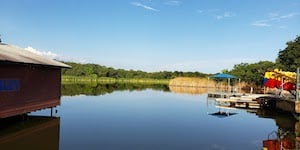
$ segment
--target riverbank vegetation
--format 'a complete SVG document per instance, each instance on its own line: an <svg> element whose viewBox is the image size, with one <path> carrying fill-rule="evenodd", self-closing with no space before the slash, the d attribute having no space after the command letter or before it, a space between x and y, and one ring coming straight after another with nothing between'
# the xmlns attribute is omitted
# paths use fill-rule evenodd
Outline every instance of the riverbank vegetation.
<svg viewBox="0 0 300 150"><path fill-rule="evenodd" d="M63 83L73 82L90 83L88 82L105 83L111 84L113 83L156 84L165 84L185 86L194 87L202 87L210 85L216 85L214 80L209 81L207 80L212 74L208 74L199 72L166 71L154 72L148 72L137 70L114 69L114 68L103 66L95 64L82 64L71 62L63 62L73 67L70 69L62 69L62 79ZM256 63L242 63L234 65L233 69L229 70L225 69L220 72L231 74L241 79L243 86L247 88L250 87L262 87L262 82L265 72L270 71L276 68L281 69L286 71L290 71L295 72L297 67L300 67L300 38L298 35L295 40L287 42L287 47L284 49L279 51L278 56L274 62L270 61L260 61ZM217 81L220 83L226 85L226 78L225 80ZM175 78L177 80L170 80Z"/></svg>
<svg viewBox="0 0 300 150"><path fill-rule="evenodd" d="M187 77L206 77L208 74L203 73L199 72L191 72L173 71L175 72L168 71L152 72L148 72L137 70L133 70L117 69L96 64L83 64L71 62L63 62L73 67L70 69L62 69L62 75L67 76L83 77L96 78L100 78L104 77L107 78L122 79L120 78L127 79L173 79L173 78L182 76Z"/></svg>
<svg viewBox="0 0 300 150"><path fill-rule="evenodd" d="M93 77L85 76L69 76L63 75L62 78L62 83L65 84L75 83L84 84L86 83L91 84L137 84L152 85L156 84L167 85L169 84L169 79L160 79L142 78L119 78L105 77L101 77L91 76Z"/></svg>
<svg viewBox="0 0 300 150"><path fill-rule="evenodd" d="M82 64L71 62L63 62L73 67L70 69L62 69L62 84L75 83L90 83L113 84L117 83L118 84L159 84L168 85L170 80L178 77L190 77L205 78L210 75L208 74L197 72L191 72L173 71L175 72L168 71L152 72L148 72L137 70L132 70L116 69L109 67L99 65L95 64Z"/></svg>

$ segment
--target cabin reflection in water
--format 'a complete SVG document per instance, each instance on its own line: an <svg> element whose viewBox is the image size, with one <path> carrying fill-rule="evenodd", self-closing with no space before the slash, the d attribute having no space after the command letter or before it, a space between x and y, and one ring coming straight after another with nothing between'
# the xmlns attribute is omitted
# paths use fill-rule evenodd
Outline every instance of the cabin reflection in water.
<svg viewBox="0 0 300 150"><path fill-rule="evenodd" d="M35 150L59 150L59 138L60 118L52 117L28 116L23 122L21 118L16 117L12 118L0 119L0 148L4 150L18 150L22 149Z"/></svg>

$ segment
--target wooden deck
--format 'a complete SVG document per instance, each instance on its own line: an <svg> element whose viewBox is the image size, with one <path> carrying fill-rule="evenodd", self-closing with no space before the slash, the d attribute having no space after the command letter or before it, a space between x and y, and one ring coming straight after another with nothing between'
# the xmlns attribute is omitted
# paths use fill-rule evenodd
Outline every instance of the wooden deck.
<svg viewBox="0 0 300 150"><path fill-rule="evenodd" d="M255 98L251 97L244 96L242 97L237 97L221 98L216 98L216 101L217 105L233 107L240 108L249 108L256 109L260 108L260 104Z"/></svg>
<svg viewBox="0 0 300 150"><path fill-rule="evenodd" d="M218 106L232 107L236 108L240 108L261 109L278 109L289 112L293 113L300 114L300 101L296 101L295 99L281 97L277 95L267 94L240 94L234 93L236 94L228 93L208 93L208 98L214 98Z"/></svg>
<svg viewBox="0 0 300 150"><path fill-rule="evenodd" d="M225 98L234 97L238 97L244 95L241 93L232 93L220 92L217 92L213 93L208 93L208 98Z"/></svg>

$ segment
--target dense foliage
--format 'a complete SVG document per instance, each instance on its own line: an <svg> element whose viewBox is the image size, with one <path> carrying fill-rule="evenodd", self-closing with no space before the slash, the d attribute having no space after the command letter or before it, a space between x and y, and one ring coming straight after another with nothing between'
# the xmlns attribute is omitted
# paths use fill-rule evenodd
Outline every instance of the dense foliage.
<svg viewBox="0 0 300 150"><path fill-rule="evenodd" d="M234 75L240 78L244 81L253 85L262 85L262 81L264 77L264 73L268 71L270 71L276 68L283 69L281 70L295 72L297 67L300 67L300 38L299 36L293 41L287 42L287 46L284 50L280 50L278 54L278 58L276 59L276 63L269 61L259 61L261 62L251 64L247 63L243 63L235 65L232 70L228 71L229 70L223 70L224 73L229 73Z"/></svg>
<svg viewBox="0 0 300 150"><path fill-rule="evenodd" d="M278 53L278 58L276 59L276 63L278 64L280 69L287 71L295 72L298 66L299 68L300 66L300 36L299 36L293 41L287 42L287 46L284 50L280 50L279 55Z"/></svg>
<svg viewBox="0 0 300 150"><path fill-rule="evenodd" d="M275 63L274 63L270 61L259 61L261 62L251 64L247 63L243 63L235 65L231 71L224 71L224 73L229 73L238 77L243 81L254 85L261 85L264 75L265 72L276 68Z"/></svg>
<svg viewBox="0 0 300 150"><path fill-rule="evenodd" d="M163 79L171 79L177 77L205 77L208 75L203 73L197 72L186 72L176 71L172 72L168 71L154 72L150 73L138 70L139 71L132 70L116 69L109 67L99 65L95 64L82 64L71 62L64 62L67 64L73 67L70 69L62 69L62 73L63 75L76 76L80 76L101 77L122 78L142 78Z"/></svg>

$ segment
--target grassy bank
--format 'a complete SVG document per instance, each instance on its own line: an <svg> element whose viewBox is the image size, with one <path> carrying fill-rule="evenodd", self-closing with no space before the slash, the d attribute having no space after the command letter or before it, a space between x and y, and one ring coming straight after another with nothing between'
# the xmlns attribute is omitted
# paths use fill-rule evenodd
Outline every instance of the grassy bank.
<svg viewBox="0 0 300 150"><path fill-rule="evenodd" d="M67 76L62 76L62 82L63 84L74 83L90 83L107 84L111 84L118 83L125 84L123 83L134 84L162 84L167 85L169 84L169 80L167 79L157 79L143 78L135 79L119 78L101 77L102 78L92 77L85 77Z"/></svg>

